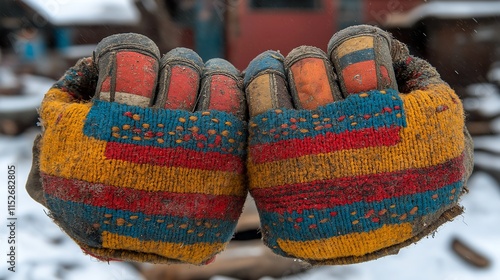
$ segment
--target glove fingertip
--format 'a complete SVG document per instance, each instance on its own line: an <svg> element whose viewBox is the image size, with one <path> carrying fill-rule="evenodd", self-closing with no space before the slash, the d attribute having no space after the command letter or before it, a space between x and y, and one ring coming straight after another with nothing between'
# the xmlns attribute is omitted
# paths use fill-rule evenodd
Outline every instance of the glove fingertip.
<svg viewBox="0 0 500 280"><path fill-rule="evenodd" d="M68 69L65 73L53 86L53 87L69 93L74 99L81 100L90 100L94 94L98 76L97 69L95 66L91 57L87 57L81 59L72 67Z"/></svg>

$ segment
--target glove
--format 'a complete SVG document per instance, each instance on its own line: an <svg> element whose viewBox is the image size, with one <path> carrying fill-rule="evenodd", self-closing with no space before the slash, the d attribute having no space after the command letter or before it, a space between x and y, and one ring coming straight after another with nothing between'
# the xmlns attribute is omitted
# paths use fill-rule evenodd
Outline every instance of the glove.
<svg viewBox="0 0 500 280"><path fill-rule="evenodd" d="M346 264L362 262L397 253L399 249L417 241L434 231L442 224L461 214L463 210L458 203L472 169L472 141L464 125L464 114L461 102L455 93L440 77L434 68L423 60L410 55L405 45L394 39L388 33L371 26L355 26L341 31L333 36L328 47L329 56L315 47L298 47L285 58L277 52L267 51L255 58L246 71L244 82L250 112L249 131L249 155L247 161L249 188L259 211L264 241L274 252L283 256L301 259L314 264Z"/></svg>
<svg viewBox="0 0 500 280"><path fill-rule="evenodd" d="M61 78L46 94L40 109L40 118L44 132L35 140L33 168L26 187L31 196L50 210L50 216L85 252L101 260L123 260L158 263L181 262L195 264L207 264L231 239L247 193L244 172L246 149L245 103L240 73L229 62L219 59L209 60L205 65L196 53L185 48L174 49L159 60L159 51L151 40L139 34L118 34L104 39L97 47L93 58L82 59Z"/></svg>

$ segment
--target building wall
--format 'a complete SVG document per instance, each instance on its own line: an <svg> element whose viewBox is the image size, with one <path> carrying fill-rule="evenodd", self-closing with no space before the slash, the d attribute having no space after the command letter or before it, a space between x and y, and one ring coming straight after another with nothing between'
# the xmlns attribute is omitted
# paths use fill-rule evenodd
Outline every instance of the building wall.
<svg viewBox="0 0 500 280"><path fill-rule="evenodd" d="M362 0L364 3L364 21L369 24L376 25L383 25L385 22L389 14L405 13L411 10L421 4L428 3L428 0Z"/></svg>
<svg viewBox="0 0 500 280"><path fill-rule="evenodd" d="M226 35L227 57L235 66L241 70L245 69L249 62L256 56L262 52L269 49L278 50L285 56L295 47L302 45L310 45L319 47L325 51L328 42L331 36L337 28L335 18L337 6L332 0L319 0L317 8L313 9L280 9L276 8L270 9L261 8L257 9L251 7L251 0L240 0L238 5L230 8L235 10L227 12L234 14L230 19Z"/></svg>
<svg viewBox="0 0 500 280"><path fill-rule="evenodd" d="M302 45L310 45L318 47L326 51L327 44L332 35L338 30L351 25L366 23L377 25L383 24L388 14L405 12L426 1L422 0L315 0L316 9L292 8L253 8L253 4L267 2L263 0L233 0L226 6L226 58L241 70L245 69L251 59L260 53L268 49L279 50L285 57L292 48ZM288 5L292 6L298 1L289 1Z"/></svg>
<svg viewBox="0 0 500 280"><path fill-rule="evenodd" d="M474 19L454 20L436 20L430 19L425 21L425 25L428 27L427 59L432 65L436 67L442 78L453 86L457 88L466 86L472 83L482 83L487 82L487 74L492 62L500 61L500 23L497 18L478 18Z"/></svg>

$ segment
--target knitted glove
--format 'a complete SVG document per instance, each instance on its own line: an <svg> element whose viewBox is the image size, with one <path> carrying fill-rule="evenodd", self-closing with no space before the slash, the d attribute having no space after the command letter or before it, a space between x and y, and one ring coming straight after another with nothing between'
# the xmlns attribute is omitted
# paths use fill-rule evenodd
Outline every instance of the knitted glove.
<svg viewBox="0 0 500 280"><path fill-rule="evenodd" d="M391 88L390 75L371 79L375 89L353 94L345 93L345 87L341 87L345 99L310 109L276 108L254 114L249 123L249 155L247 163L250 190L259 210L265 243L276 253L284 256L302 259L315 264L345 264L361 262L396 253L401 248L417 241L462 212L458 202L472 167L472 143L464 125L464 114L461 102L453 90L440 79L435 69L423 60L409 56L407 47L391 38L388 50L392 50L393 65L400 91ZM286 77L285 71L277 65L285 59L277 53L264 53L250 64L245 79L250 106L262 109L254 100L265 94L255 90L256 76ZM293 88L308 87L289 77L296 108L321 101L326 87L307 86L320 93L312 98L305 98L306 93L293 94ZM318 69L316 61L323 56L311 52L301 63L302 71L308 67ZM322 73L332 67L326 59L316 73ZM340 73L341 84L349 84L345 71ZM327 92L335 98L338 89ZM374 33L389 36L378 28ZM366 60L378 58L370 55ZM293 69L287 69L293 77ZM381 84L388 89L380 89Z"/></svg>
<svg viewBox="0 0 500 280"><path fill-rule="evenodd" d="M91 59L81 61L64 76L45 96L40 109L40 117L44 130L42 136L35 144L34 168L28 187L30 193L47 207L54 221L89 254L106 261L113 259L158 263L182 262L196 264L208 263L231 239L247 193L244 184L244 163L246 144L246 124L233 114L217 110L205 110L193 112L122 104L96 99L88 100L95 90L97 74ZM119 51L111 54L121 72L130 64L122 64ZM179 80L167 73L173 89L176 81L190 80L177 71ZM36 178L39 171L43 190L41 198ZM117 77L117 89L122 81L129 81L122 76ZM170 70L176 67L162 67Z"/></svg>

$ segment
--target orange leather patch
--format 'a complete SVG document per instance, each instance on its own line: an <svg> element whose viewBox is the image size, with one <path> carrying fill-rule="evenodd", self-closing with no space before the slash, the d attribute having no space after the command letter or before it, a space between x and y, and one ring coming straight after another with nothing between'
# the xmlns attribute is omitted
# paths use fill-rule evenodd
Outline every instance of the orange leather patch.
<svg viewBox="0 0 500 280"><path fill-rule="evenodd" d="M371 60L369 61L365 61L349 65L342 72L345 84L346 89L348 94L353 94L367 91L377 89L377 73L376 68L375 61Z"/></svg>
<svg viewBox="0 0 500 280"><path fill-rule="evenodd" d="M332 91L326 70L325 63L321 58L306 58L296 62L296 63L291 66L294 82L300 104L303 109L316 109L316 108L333 102L334 100Z"/></svg>

